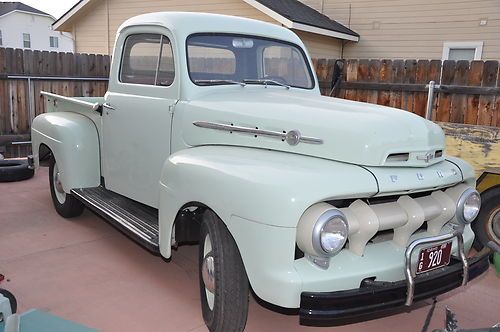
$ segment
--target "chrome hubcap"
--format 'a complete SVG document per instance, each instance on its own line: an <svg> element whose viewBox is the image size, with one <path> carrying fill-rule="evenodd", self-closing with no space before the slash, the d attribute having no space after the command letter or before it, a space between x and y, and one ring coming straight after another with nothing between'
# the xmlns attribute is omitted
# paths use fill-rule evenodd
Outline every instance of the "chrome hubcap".
<svg viewBox="0 0 500 332"><path fill-rule="evenodd" d="M207 303L210 310L214 310L215 298L215 261L212 250L212 246L210 236L207 234L204 240L203 245L203 259L201 269L202 279L205 287L205 294Z"/></svg>
<svg viewBox="0 0 500 332"><path fill-rule="evenodd" d="M63 189L61 180L60 179L60 172L58 171L56 171L54 177L54 181L56 190L60 193L64 193L64 189Z"/></svg>
<svg viewBox="0 0 500 332"><path fill-rule="evenodd" d="M203 261L202 268L202 276L205 287L209 292L214 293L215 289L214 260L213 256L212 255L212 251L205 256L205 257Z"/></svg>
<svg viewBox="0 0 500 332"><path fill-rule="evenodd" d="M490 218L491 222L489 226L491 228L490 233L493 236L497 243L500 243L500 209L497 209L497 210L493 212Z"/></svg>
<svg viewBox="0 0 500 332"><path fill-rule="evenodd" d="M64 191L60 177L60 174L57 163L54 165L53 174L53 184L55 191L55 195L60 204L64 204L66 200L66 194Z"/></svg>

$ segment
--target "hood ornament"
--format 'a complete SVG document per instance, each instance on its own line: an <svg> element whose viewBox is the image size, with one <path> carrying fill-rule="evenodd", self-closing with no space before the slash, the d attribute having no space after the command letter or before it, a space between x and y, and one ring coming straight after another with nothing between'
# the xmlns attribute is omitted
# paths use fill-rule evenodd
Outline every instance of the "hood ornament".
<svg viewBox="0 0 500 332"><path fill-rule="evenodd" d="M429 152L423 155L420 155L415 158L418 160L422 160L428 163L433 159L435 158L435 156L434 152Z"/></svg>
<svg viewBox="0 0 500 332"><path fill-rule="evenodd" d="M301 139L301 133L297 130L292 130L288 132L287 132L285 137L285 141L290 145L293 146L298 145Z"/></svg>
<svg viewBox="0 0 500 332"><path fill-rule="evenodd" d="M302 136L299 130L291 130L287 132L285 131L281 132L261 129L254 127L245 127L212 122L200 121L196 121L192 124L197 127L217 130L224 131L232 133L242 133L249 134L257 136L264 136L279 139L286 141L289 145L294 146L298 145L299 143L318 144L323 144L323 140L319 138L304 136Z"/></svg>

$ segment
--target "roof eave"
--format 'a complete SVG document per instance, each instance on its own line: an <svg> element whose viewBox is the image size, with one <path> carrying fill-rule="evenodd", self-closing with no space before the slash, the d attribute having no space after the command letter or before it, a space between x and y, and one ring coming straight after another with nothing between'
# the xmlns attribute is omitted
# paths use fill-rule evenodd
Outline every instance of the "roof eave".
<svg viewBox="0 0 500 332"><path fill-rule="evenodd" d="M286 27L290 29L294 29L313 33L323 35L340 39L354 41L359 42L359 36L351 35L331 30L320 28L306 24L293 21L283 16L275 11L255 0L243 0L248 4L267 15L274 19Z"/></svg>
<svg viewBox="0 0 500 332"><path fill-rule="evenodd" d="M66 23L81 9L86 6L89 2L94 1L92 0L81 0L77 3L70 9L52 24L53 30L61 31L61 29L64 25Z"/></svg>
<svg viewBox="0 0 500 332"><path fill-rule="evenodd" d="M16 9L1 15L0 16L1 17L3 17L11 14L16 12L21 13L23 13L31 15L35 15L52 18L53 19L55 20L55 18L51 15L50 14L38 13L27 11Z"/></svg>
<svg viewBox="0 0 500 332"><path fill-rule="evenodd" d="M357 42L359 42L359 36L356 36L335 31L321 28L301 23L296 22L292 22L291 29L299 30L313 33L327 36L332 37L339 39L352 41Z"/></svg>

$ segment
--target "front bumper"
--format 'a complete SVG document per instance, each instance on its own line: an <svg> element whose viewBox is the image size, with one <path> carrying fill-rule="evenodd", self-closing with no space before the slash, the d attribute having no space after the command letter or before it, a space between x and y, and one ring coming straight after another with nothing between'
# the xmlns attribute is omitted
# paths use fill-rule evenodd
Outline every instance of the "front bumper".
<svg viewBox="0 0 500 332"><path fill-rule="evenodd" d="M332 325L339 324L353 318L393 308L403 307L407 299L407 280L403 280L395 282L378 282L366 283L362 288L332 292L302 292L299 315L301 325ZM417 301L433 297L445 293L462 285L463 279L463 263L458 259L452 261L448 266L426 273L414 278L414 292L413 299ZM488 257L490 250L483 250L474 257L468 259L468 279L472 280L486 271L489 265Z"/></svg>

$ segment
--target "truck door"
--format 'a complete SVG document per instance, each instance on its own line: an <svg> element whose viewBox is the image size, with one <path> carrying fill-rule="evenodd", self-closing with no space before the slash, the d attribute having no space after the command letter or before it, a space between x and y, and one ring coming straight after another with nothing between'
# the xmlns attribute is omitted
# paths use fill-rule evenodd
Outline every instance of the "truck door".
<svg viewBox="0 0 500 332"><path fill-rule="evenodd" d="M148 33L140 32L139 27L128 29L126 35L122 32L118 38L111 72L109 89L106 95L103 109L101 147L102 172L107 189L153 207L158 207L159 193L159 182L162 165L170 154L170 140L172 116L172 108L178 99L179 85L175 77L175 68L172 44L168 33L159 27L157 32L151 33L152 27L148 27Z"/></svg>

